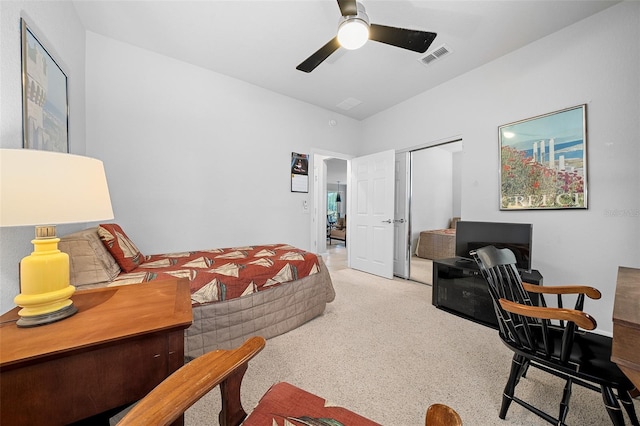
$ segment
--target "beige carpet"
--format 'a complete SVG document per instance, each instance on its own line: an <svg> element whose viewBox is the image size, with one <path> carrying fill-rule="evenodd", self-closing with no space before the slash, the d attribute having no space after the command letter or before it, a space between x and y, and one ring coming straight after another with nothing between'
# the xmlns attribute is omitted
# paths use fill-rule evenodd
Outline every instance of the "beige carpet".
<svg viewBox="0 0 640 426"><path fill-rule="evenodd" d="M510 365L511 352L500 343L496 331L434 308L431 304L431 287L405 280L387 280L349 269L341 269L331 272L337 295L323 315L297 329L267 341L266 348L251 362L243 383L242 393L245 410L250 411L262 395L274 382L285 381L327 398L330 403L345 406L384 425L424 425L424 413L429 404L438 402L448 404L457 410L466 425L543 425L548 423L513 403L505 421L498 418L501 396ZM526 400L537 401L540 406L555 415L564 388L561 381L532 368L518 387L517 394ZM567 421L572 425L606 425L610 423L599 394L575 385ZM186 425L215 425L220 407L219 392L217 388L186 412L185 421Z"/></svg>

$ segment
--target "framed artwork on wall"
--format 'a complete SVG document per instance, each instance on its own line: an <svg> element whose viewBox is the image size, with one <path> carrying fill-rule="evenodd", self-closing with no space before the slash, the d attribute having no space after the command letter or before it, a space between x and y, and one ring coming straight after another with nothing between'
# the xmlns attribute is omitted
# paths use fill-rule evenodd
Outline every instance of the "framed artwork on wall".
<svg viewBox="0 0 640 426"><path fill-rule="evenodd" d="M68 129L69 112L68 107L68 78L62 69L28 27L25 21L21 18L22 58L23 133L23 148L62 152L69 152Z"/></svg>
<svg viewBox="0 0 640 426"><path fill-rule="evenodd" d="M500 210L587 209L587 151L586 104L573 107L504 125L499 127L500 161Z"/></svg>
<svg viewBox="0 0 640 426"><path fill-rule="evenodd" d="M291 192L299 192L308 193L309 184L308 167L308 155L292 152L291 161Z"/></svg>

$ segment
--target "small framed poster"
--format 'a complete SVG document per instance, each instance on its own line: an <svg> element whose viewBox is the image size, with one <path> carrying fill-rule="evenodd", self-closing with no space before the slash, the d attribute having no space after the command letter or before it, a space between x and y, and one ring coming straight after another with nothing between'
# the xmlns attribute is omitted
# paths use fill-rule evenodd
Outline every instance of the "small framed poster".
<svg viewBox="0 0 640 426"><path fill-rule="evenodd" d="M308 155L292 152L291 161L291 192L295 192L308 193L309 184L308 167Z"/></svg>

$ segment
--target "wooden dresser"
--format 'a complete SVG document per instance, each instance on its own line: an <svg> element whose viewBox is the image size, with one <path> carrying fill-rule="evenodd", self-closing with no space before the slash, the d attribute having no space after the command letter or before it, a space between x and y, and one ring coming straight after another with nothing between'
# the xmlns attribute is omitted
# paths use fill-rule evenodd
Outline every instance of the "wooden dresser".
<svg viewBox="0 0 640 426"><path fill-rule="evenodd" d="M10 425L60 425L82 420L137 401L184 363L184 330L191 325L192 317L189 284L186 279L177 280L173 279L153 283L77 291L72 298L79 313L61 321L33 328L18 328L16 324L18 307L0 317L0 423Z"/></svg>
<svg viewBox="0 0 640 426"><path fill-rule="evenodd" d="M619 266L613 316L613 333L612 354L611 358L638 388L640 388L640 269L623 267Z"/></svg>

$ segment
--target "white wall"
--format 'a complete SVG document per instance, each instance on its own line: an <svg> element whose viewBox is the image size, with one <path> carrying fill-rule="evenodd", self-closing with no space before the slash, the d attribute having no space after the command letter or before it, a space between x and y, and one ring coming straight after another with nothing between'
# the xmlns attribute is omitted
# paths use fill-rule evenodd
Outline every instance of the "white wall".
<svg viewBox="0 0 640 426"><path fill-rule="evenodd" d="M374 116L364 122L365 154L392 148L410 147L458 135L462 136L464 149L462 171L462 217L466 220L478 220L534 223L533 267L542 271L545 285L581 283L598 287L604 293L601 300L588 302L585 307L598 321L600 331L607 333L612 330L611 318L618 265L640 267L640 120L640 50L640 2L624 2ZM500 125L583 103L588 104L588 174L589 210L530 211L504 212L498 211L498 152L497 129Z"/></svg>
<svg viewBox="0 0 640 426"><path fill-rule="evenodd" d="M22 106L20 18L23 17L38 39L67 74L68 80L70 117L69 122L69 144L71 153L83 155L85 151L85 31L73 7L70 2L34 1L8 1L2 0L0 7L0 148L22 148ZM31 253L33 248L30 242L34 237L34 227L16 227L12 228L0 228L0 312L5 312L14 306L13 299L19 292L18 264L23 257ZM58 226L58 235L84 228L85 224Z"/></svg>
<svg viewBox="0 0 640 426"><path fill-rule="evenodd" d="M354 153L361 139L361 122L333 113L231 78L92 33L87 32L87 154L104 160L116 218L144 254L265 243L287 243L310 249L310 213L303 213L302 200L311 201L311 194L290 193L290 152L307 153L314 147L345 153ZM332 119L338 122L335 127L328 124Z"/></svg>

